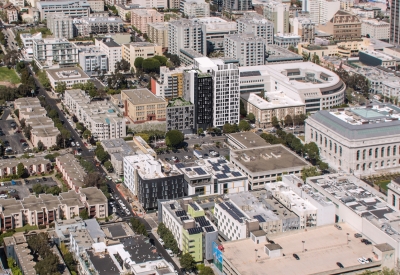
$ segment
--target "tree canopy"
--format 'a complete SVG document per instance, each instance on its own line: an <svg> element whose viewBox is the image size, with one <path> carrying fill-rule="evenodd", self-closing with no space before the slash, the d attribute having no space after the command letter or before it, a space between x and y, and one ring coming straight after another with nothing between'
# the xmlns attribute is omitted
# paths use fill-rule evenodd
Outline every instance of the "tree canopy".
<svg viewBox="0 0 400 275"><path fill-rule="evenodd" d="M180 263L181 267L188 271L193 270L196 266L195 267L195 262L193 257L190 253L186 253L182 255L180 259Z"/></svg>
<svg viewBox="0 0 400 275"><path fill-rule="evenodd" d="M165 139L166 145L172 147L176 147L182 143L184 139L184 136L182 132L178 130L171 130L166 133L166 137Z"/></svg>
<svg viewBox="0 0 400 275"><path fill-rule="evenodd" d="M251 129L250 125L247 121L243 120L242 119L239 123L238 127L240 131L249 131Z"/></svg>

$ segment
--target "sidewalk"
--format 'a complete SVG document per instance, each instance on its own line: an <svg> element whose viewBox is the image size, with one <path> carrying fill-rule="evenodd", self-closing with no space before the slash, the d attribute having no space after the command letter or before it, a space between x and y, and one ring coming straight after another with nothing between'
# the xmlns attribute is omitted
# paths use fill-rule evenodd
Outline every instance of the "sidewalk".
<svg viewBox="0 0 400 275"><path fill-rule="evenodd" d="M171 257L174 262L179 268L180 270L181 268L181 267L179 259L177 256L178 255L173 255L175 256ZM154 236L157 240L161 238L160 237L157 233L157 228L153 228L151 231Z"/></svg>

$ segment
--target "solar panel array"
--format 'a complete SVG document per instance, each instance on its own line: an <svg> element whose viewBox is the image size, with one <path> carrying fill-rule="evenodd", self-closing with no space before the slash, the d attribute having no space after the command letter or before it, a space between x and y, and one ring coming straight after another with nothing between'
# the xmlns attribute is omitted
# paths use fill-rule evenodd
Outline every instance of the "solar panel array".
<svg viewBox="0 0 400 275"><path fill-rule="evenodd" d="M192 171L192 169L191 168L187 168L184 170L188 171Z"/></svg>
<svg viewBox="0 0 400 275"><path fill-rule="evenodd" d="M199 175L203 175L208 174L201 168L194 168L193 170Z"/></svg>
<svg viewBox="0 0 400 275"><path fill-rule="evenodd" d="M206 220L204 216L200 216L202 217L195 217L195 221L200 224L201 227L209 226L211 225L209 221Z"/></svg>
<svg viewBox="0 0 400 275"><path fill-rule="evenodd" d="M222 209L226 210L230 209L223 203L219 204L219 205Z"/></svg>
<svg viewBox="0 0 400 275"><path fill-rule="evenodd" d="M240 172L232 172L232 176L237 177L238 177L242 176Z"/></svg>
<svg viewBox="0 0 400 275"><path fill-rule="evenodd" d="M175 210L175 205L174 204L170 204L170 208L173 210Z"/></svg>
<svg viewBox="0 0 400 275"><path fill-rule="evenodd" d="M229 202L227 202L219 204L220 207L226 211L227 211L230 216L236 220L240 222L242 222L242 218L245 218L244 214L236 208L233 204Z"/></svg>
<svg viewBox="0 0 400 275"><path fill-rule="evenodd" d="M231 203L230 202L226 202L226 205L240 217L244 217L243 218L245 217L244 214Z"/></svg>
<svg viewBox="0 0 400 275"><path fill-rule="evenodd" d="M187 216L183 216L179 218L182 220L180 221L189 220L189 217Z"/></svg>
<svg viewBox="0 0 400 275"><path fill-rule="evenodd" d="M214 232L215 231L213 226L207 226L203 228L207 231L205 232Z"/></svg>
<svg viewBox="0 0 400 275"><path fill-rule="evenodd" d="M199 211L200 210L198 206L194 203L189 203L189 204L195 211Z"/></svg>
<svg viewBox="0 0 400 275"><path fill-rule="evenodd" d="M260 222L266 222L266 220L260 215L256 215L252 217L256 219Z"/></svg>
<svg viewBox="0 0 400 275"><path fill-rule="evenodd" d="M218 160L218 163L222 164L227 163L225 160Z"/></svg>
<svg viewBox="0 0 400 275"><path fill-rule="evenodd" d="M227 178L229 177L225 174L216 174L215 177L216 175L217 179L222 179Z"/></svg>
<svg viewBox="0 0 400 275"><path fill-rule="evenodd" d="M182 163L179 163L175 165L177 168L181 169L185 167L186 166Z"/></svg>
<svg viewBox="0 0 400 275"><path fill-rule="evenodd" d="M175 211L176 216L179 217L183 216L187 216L187 214L185 210L177 210L179 211Z"/></svg>
<svg viewBox="0 0 400 275"><path fill-rule="evenodd" d="M192 228L188 229L188 231L189 235L198 234L203 232L203 229L200 227L196 227L198 228Z"/></svg>
<svg viewBox="0 0 400 275"><path fill-rule="evenodd" d="M213 169L215 171L220 171L220 169L219 168L214 166Z"/></svg>

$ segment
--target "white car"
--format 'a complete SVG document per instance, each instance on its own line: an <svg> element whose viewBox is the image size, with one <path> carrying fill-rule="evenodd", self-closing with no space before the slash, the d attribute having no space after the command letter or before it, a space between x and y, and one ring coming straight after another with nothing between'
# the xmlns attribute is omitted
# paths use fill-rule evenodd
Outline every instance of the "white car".
<svg viewBox="0 0 400 275"><path fill-rule="evenodd" d="M162 246L164 246L164 242L160 237L158 240Z"/></svg>
<svg viewBox="0 0 400 275"><path fill-rule="evenodd" d="M76 146L79 147L80 146L79 142L76 142Z"/></svg>
<svg viewBox="0 0 400 275"><path fill-rule="evenodd" d="M129 210L127 209L125 209L126 214L129 215L131 214Z"/></svg>
<svg viewBox="0 0 400 275"><path fill-rule="evenodd" d="M365 264L367 262L363 259L365 258L358 258L358 262L361 264Z"/></svg>
<svg viewBox="0 0 400 275"><path fill-rule="evenodd" d="M177 158L175 156L172 156L171 158L174 162Z"/></svg>
<svg viewBox="0 0 400 275"><path fill-rule="evenodd" d="M121 208L125 210L128 208L123 204L121 204Z"/></svg>
<svg viewBox="0 0 400 275"><path fill-rule="evenodd" d="M74 142L73 142L71 142L71 146L73 146L74 148L75 144Z"/></svg>
<svg viewBox="0 0 400 275"><path fill-rule="evenodd" d="M122 200L118 200L118 203L122 205L123 204Z"/></svg>

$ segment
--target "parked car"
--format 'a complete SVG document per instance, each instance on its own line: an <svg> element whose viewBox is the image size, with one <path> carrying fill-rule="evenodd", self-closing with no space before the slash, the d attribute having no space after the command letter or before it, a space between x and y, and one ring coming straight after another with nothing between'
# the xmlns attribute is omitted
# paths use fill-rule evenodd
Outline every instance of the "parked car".
<svg viewBox="0 0 400 275"><path fill-rule="evenodd" d="M356 238L360 238L363 236L361 234L357 233L355 233L354 236Z"/></svg>
<svg viewBox="0 0 400 275"><path fill-rule="evenodd" d="M341 226L337 224L333 225L339 230L342 230Z"/></svg>
<svg viewBox="0 0 400 275"><path fill-rule="evenodd" d="M293 254L293 256L296 260L300 260L300 258L297 254Z"/></svg>
<svg viewBox="0 0 400 275"><path fill-rule="evenodd" d="M362 258L358 258L358 262L361 264L365 264L367 262Z"/></svg>
<svg viewBox="0 0 400 275"><path fill-rule="evenodd" d="M164 242L160 237L158 240L161 245L164 246Z"/></svg>
<svg viewBox="0 0 400 275"><path fill-rule="evenodd" d="M342 264L339 262L336 263L340 268L344 268L343 264Z"/></svg>
<svg viewBox="0 0 400 275"><path fill-rule="evenodd" d="M73 146L74 148L75 144L74 142L73 142L71 142L71 146Z"/></svg>

